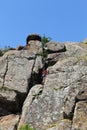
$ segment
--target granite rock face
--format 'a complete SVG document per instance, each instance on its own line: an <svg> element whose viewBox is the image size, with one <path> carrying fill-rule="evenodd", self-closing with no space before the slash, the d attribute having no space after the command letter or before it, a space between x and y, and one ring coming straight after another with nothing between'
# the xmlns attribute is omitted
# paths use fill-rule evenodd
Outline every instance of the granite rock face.
<svg viewBox="0 0 87 130"><path fill-rule="evenodd" d="M49 53L45 59L46 61L47 73L44 84L42 84L41 73L43 67L42 56L38 55L38 47L33 48L26 50L14 50L7 52L4 56L0 58L0 130L19 130L22 125L28 124L37 130L79 130L77 129L86 130L87 128L87 73L87 44L83 43L72 43L69 42L59 45L56 43L47 43L45 50ZM40 46L40 52L41 50L41 44ZM31 45L29 46L33 46L32 42Z"/></svg>
<svg viewBox="0 0 87 130"><path fill-rule="evenodd" d="M22 50L20 51L14 50L12 51L8 51L4 56L0 58L0 117L5 116L16 113L20 113L21 111L22 105L27 95L27 94L31 88L33 83L31 82L36 82L33 80L37 80L39 76L34 79L32 78L33 72L38 75L39 71L42 67L42 61L41 56L37 56L35 53L31 52L28 50ZM2 123L0 129L1 130L3 130L4 129L2 125ZM11 130L9 125L9 127L8 130ZM19 118L18 121L19 123ZM15 127L11 127L13 128ZM11 129L13 130L15 129ZM3 119L4 121L4 118Z"/></svg>
<svg viewBox="0 0 87 130"><path fill-rule="evenodd" d="M36 96L32 102L32 104L30 103L25 101L28 106L27 108L28 108L26 112L28 114L25 114L26 116L25 120L22 120L24 115L21 118L22 121L26 124L31 124L34 128L38 129L42 130L41 129L45 130L51 128L49 129L55 130L59 129L57 130L63 129L61 130L67 129L72 130L79 127L78 123L76 128L74 125L73 127L75 118L74 115L76 110L77 104L78 104L80 99L78 98L80 93L87 87L87 51L81 47L79 43L67 43L67 50L63 56L61 52L61 58L57 63L52 66L48 67L47 70L48 73L46 77L42 92ZM83 99L81 100L84 102L86 94L85 94ZM22 112L24 113L25 110L23 106ZM35 88L33 87L30 92ZM78 55L78 52L82 54ZM73 54L73 55L70 54L74 53ZM64 125L65 123L66 125L66 126ZM74 51L75 53L72 52ZM76 49L75 47L76 45Z"/></svg>

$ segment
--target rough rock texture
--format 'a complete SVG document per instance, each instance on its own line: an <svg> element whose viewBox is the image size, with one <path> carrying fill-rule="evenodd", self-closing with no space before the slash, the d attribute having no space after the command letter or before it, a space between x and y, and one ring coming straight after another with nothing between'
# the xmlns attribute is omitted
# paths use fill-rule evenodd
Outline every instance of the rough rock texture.
<svg viewBox="0 0 87 130"><path fill-rule="evenodd" d="M35 53L36 54L41 52L42 50L42 46L40 41L36 41L32 40L33 41L29 41L27 47L26 45L26 49L30 50L30 51Z"/></svg>
<svg viewBox="0 0 87 130"><path fill-rule="evenodd" d="M31 51L31 52L28 50L23 50L19 51L16 50L12 51L8 51L4 56L0 58L0 116L4 116L13 113L21 112L22 105L24 101L27 94L31 88L32 86L32 81L33 83L35 79L32 80L32 76L33 72L38 74L39 76L39 71L42 67L42 60L41 56L37 56L36 54ZM11 130L9 125L8 129ZM2 126L0 130L4 130L2 128ZM38 78L39 77L36 77L36 81ZM12 130L14 130L13 128L12 126ZM4 121L4 118L3 119Z"/></svg>
<svg viewBox="0 0 87 130"><path fill-rule="evenodd" d="M23 113L22 113L22 116L19 124L19 129L23 124L28 113L27 113L31 108L29 107L33 103L34 100L38 100L39 96L41 96L42 93L43 87L42 85L35 85L35 86L34 85L27 97L24 103L24 105L23 105ZM35 111L37 111L35 110ZM36 108L35 108L36 109ZM39 116L39 115L38 116Z"/></svg>
<svg viewBox="0 0 87 130"><path fill-rule="evenodd" d="M79 43L66 43L67 50L65 53L65 57L61 58L56 64L50 67L48 67L47 71L48 71L42 93L32 101L32 105L30 102L27 108L26 115L25 113L26 118L23 120L24 124L26 123L30 124L35 128L40 129L38 130L45 129L43 130L50 128L51 130L52 125L55 125L57 127L52 130L56 129L60 130L60 129L64 130L65 128L65 124L63 128L64 121L65 123L67 118L69 121L66 126L67 126L67 130L69 129L70 130L74 128L73 125L74 125L73 120L75 120L74 118L74 114L76 106L77 101L78 102L77 98L79 93L87 87L87 53L86 49L82 48ZM22 113L23 111L23 115L25 110L23 106ZM58 125L56 124L59 122L60 122ZM27 104L28 102L24 103ZM20 122L22 119L21 117L21 119Z"/></svg>
<svg viewBox="0 0 87 130"><path fill-rule="evenodd" d="M74 115L73 122L73 126L72 130L79 129L83 130L87 130L87 98L86 101L82 100L84 101L80 101L77 103L76 104Z"/></svg>
<svg viewBox="0 0 87 130"><path fill-rule="evenodd" d="M49 130L70 130L71 128L71 121L66 119L65 120L61 120L61 122L58 122L55 126L51 126L51 128L46 129Z"/></svg>
<svg viewBox="0 0 87 130"><path fill-rule="evenodd" d="M16 130L17 128L17 124L19 119L19 115L15 115L11 114L0 118L0 130Z"/></svg>
<svg viewBox="0 0 87 130"><path fill-rule="evenodd" d="M39 49L35 42L29 41L31 42L28 50L14 50L7 52L4 56L0 58L0 130L18 130L22 125L27 124L37 130L76 130L80 129L83 130L87 130L87 74L87 43L73 43L67 42L61 45L56 43L48 44L47 42L47 48L48 54L46 58L47 75L46 75L44 84L42 84L41 73L43 66L42 59L44 58L38 54L38 50L42 51L41 45L40 43ZM20 114L20 119L19 117Z"/></svg>
<svg viewBox="0 0 87 130"><path fill-rule="evenodd" d="M54 52L62 52L66 50L66 48L64 44L61 44L56 42L50 41L51 42L47 42L45 45L45 49L51 53Z"/></svg>

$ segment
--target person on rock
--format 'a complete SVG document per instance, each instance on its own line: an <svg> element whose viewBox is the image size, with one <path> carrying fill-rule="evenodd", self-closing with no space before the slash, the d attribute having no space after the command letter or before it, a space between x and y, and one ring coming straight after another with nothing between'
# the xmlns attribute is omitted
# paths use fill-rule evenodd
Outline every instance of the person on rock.
<svg viewBox="0 0 87 130"><path fill-rule="evenodd" d="M46 75L47 74L47 70L45 69L43 69L42 72L42 77L41 75L42 80L42 84L44 84Z"/></svg>

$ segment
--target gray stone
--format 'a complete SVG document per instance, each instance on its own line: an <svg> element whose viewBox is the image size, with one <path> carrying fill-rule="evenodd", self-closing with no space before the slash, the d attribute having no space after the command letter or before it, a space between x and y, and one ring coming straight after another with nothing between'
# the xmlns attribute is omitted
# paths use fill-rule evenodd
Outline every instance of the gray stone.
<svg viewBox="0 0 87 130"><path fill-rule="evenodd" d="M46 60L48 60L48 66L50 60L55 62L55 63L48 67L47 65L47 74L43 81L45 81L43 85L41 83L41 70L43 67L42 61L42 57L36 54L40 51L37 51L41 48L41 44L40 43L40 48L36 48L36 46L32 40L32 46L28 44L29 50L24 50L18 51L16 50L5 53L5 55L0 58L0 114L0 128L2 130L16 130L16 128L19 121L18 129L23 125L28 124L32 127L39 130L71 130L80 129L86 130L87 128L87 118L86 120L87 115L86 110L87 112L87 48L86 44L78 43L71 43L69 42L64 45L60 48L56 44L52 44L50 49L50 47L49 46L48 52L52 53L50 54L49 54ZM16 117L16 113L17 113L21 111L22 108L22 113L20 117L20 122L19 120L19 116ZM11 113L15 113L12 117ZM66 51L64 50L66 47Z"/></svg>
<svg viewBox="0 0 87 130"><path fill-rule="evenodd" d="M32 40L30 41L29 41L27 46L26 47L28 48L25 48L32 52L36 54L42 52L42 43L41 42L36 40L37 41Z"/></svg>
<svg viewBox="0 0 87 130"><path fill-rule="evenodd" d="M43 90L43 86L41 85L37 85L33 86L33 87L30 91L23 105L22 112L21 120L20 121L18 129L24 124L26 124L25 119L27 115L29 110L31 110L31 106L35 98L37 98L38 99L40 95L41 97L41 94ZM35 109L35 111L36 111L36 110ZM39 116L39 115L38 114L38 116Z"/></svg>
<svg viewBox="0 0 87 130"><path fill-rule="evenodd" d="M29 85L28 87L28 84L31 77L32 69L34 64L35 54L33 57L32 53L31 55L29 51L14 51L14 53L9 52L9 53L6 54L7 62L7 66L5 76L4 86L7 88L12 89L10 90L15 90L22 93L23 91L23 93L27 93Z"/></svg>
<svg viewBox="0 0 87 130"><path fill-rule="evenodd" d="M79 129L83 130L87 130L87 101L81 101L77 103L75 109L73 121L73 125L72 130L78 129L81 130Z"/></svg>
<svg viewBox="0 0 87 130"><path fill-rule="evenodd" d="M7 70L7 57L6 59L2 57L0 59L0 88L2 88L4 83L5 78L4 80L5 77L5 74Z"/></svg>
<svg viewBox="0 0 87 130"><path fill-rule="evenodd" d="M82 54L80 58L79 59L78 55L74 55L74 57L67 56L65 59L62 59L59 61L54 65L48 68L47 71L48 73L46 77L44 87L41 95L37 97L35 97L31 104L30 103L27 107L26 113L27 113L25 117L24 122L25 123L31 124L34 128L44 130L51 127L49 126L54 123L61 122L60 124L62 123L61 120L65 119L72 120L73 118L73 114L75 107L76 102L76 98L79 92L87 86L87 63L86 56L85 52L83 56ZM72 126L72 122L71 125L69 129L71 129Z"/></svg>
<svg viewBox="0 0 87 130"><path fill-rule="evenodd" d="M19 115L15 115L11 114L11 115L4 116L0 118L0 130L16 130L17 124L19 119Z"/></svg>
<svg viewBox="0 0 87 130"><path fill-rule="evenodd" d="M67 42L65 43L66 49L66 55L71 57L75 57L73 56L77 57L78 55L78 57L83 56L87 54L87 47L85 46L86 47L82 46L82 44L75 42Z"/></svg>
<svg viewBox="0 0 87 130"><path fill-rule="evenodd" d="M44 48L48 51L51 52L62 52L66 50L65 45L57 42L51 41L46 43Z"/></svg>
<svg viewBox="0 0 87 130"><path fill-rule="evenodd" d="M41 56L37 56L32 52L31 52L28 50L23 50L19 51L15 50L14 51L10 51L5 54L0 60L0 68L1 66L0 75L0 106L2 110L7 109L7 111L15 112L20 110L21 108L21 106L24 100L26 95L31 87L31 78L33 74L33 70L38 76L39 71L42 67L42 60Z"/></svg>
<svg viewBox="0 0 87 130"><path fill-rule="evenodd" d="M33 70L33 72L38 74L39 70L43 68L42 59L42 57L41 56L37 56L35 62Z"/></svg>

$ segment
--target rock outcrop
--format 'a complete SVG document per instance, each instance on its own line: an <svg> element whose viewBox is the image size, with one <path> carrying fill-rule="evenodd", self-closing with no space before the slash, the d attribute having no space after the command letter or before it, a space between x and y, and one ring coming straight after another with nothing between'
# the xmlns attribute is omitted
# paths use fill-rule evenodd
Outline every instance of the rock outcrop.
<svg viewBox="0 0 87 130"><path fill-rule="evenodd" d="M39 54L42 50L41 40L31 39L32 40L26 39L29 40L28 44L29 48L21 50L11 50L7 52L4 56L0 58L0 130L19 130L22 125L29 124L29 126L37 130L81 130L87 130L87 74L87 44L83 43L73 43L67 42L62 44L54 42L50 42L46 44L45 48L47 53L47 57L45 57L46 66L47 70L47 75L46 75L44 84L42 84L41 72L43 68L43 57Z"/></svg>

